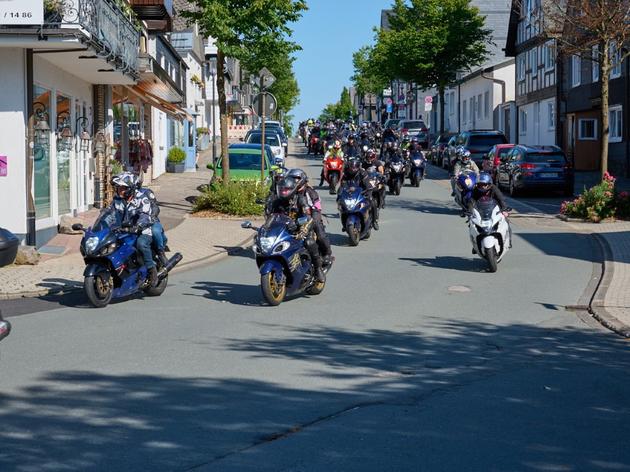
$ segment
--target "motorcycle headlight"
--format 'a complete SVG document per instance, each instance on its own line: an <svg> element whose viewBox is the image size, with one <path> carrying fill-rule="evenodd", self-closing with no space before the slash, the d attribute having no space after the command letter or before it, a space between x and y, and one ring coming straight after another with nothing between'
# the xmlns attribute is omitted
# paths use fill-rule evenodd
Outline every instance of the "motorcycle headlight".
<svg viewBox="0 0 630 472"><path fill-rule="evenodd" d="M97 247L99 243L99 239L96 237L91 237L87 239L85 243L85 247L88 253L93 253Z"/></svg>
<svg viewBox="0 0 630 472"><path fill-rule="evenodd" d="M266 253L272 250L274 244L276 239L272 237L259 237L258 240L259 245L262 251Z"/></svg>
<svg viewBox="0 0 630 472"><path fill-rule="evenodd" d="M347 198L349 199L345 199L344 202L345 207L350 208L354 207L356 203L357 202L353 199Z"/></svg>
<svg viewBox="0 0 630 472"><path fill-rule="evenodd" d="M100 255L105 256L111 255L117 248L117 244L116 243L112 243L100 250Z"/></svg>
<svg viewBox="0 0 630 472"><path fill-rule="evenodd" d="M423 165L422 164L422 160L418 159L414 159L414 165L419 166Z"/></svg>
<svg viewBox="0 0 630 472"><path fill-rule="evenodd" d="M393 167L394 171L399 172L401 171L402 167L402 165L398 164L394 164Z"/></svg>
<svg viewBox="0 0 630 472"><path fill-rule="evenodd" d="M285 251L290 247L290 243L286 241L279 243L273 250L273 254L277 254L281 253Z"/></svg>

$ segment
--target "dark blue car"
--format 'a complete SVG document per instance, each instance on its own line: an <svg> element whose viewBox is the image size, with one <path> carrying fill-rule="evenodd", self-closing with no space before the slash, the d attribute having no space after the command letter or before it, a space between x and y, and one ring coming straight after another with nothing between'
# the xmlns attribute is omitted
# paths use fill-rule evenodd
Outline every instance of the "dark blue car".
<svg viewBox="0 0 630 472"><path fill-rule="evenodd" d="M497 174L497 182L498 186L509 191L511 196L515 196L519 193L526 190L561 191L567 196L572 196L574 192L574 174L573 167L566 157L563 151L558 146L534 146L516 145L508 154L501 158Z"/></svg>

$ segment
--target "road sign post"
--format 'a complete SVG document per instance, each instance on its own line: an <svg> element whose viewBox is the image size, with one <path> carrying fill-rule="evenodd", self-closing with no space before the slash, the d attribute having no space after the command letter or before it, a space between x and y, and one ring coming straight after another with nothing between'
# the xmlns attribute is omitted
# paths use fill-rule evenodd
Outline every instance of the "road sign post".
<svg viewBox="0 0 630 472"><path fill-rule="evenodd" d="M267 112L266 105L267 92L266 89L272 85L276 80L275 76L264 66L259 72L260 80L261 110L260 117L261 115L261 133L262 131L261 140L261 183L264 182L265 164L265 160L266 148L265 150L266 141L265 130L266 132L265 120Z"/></svg>

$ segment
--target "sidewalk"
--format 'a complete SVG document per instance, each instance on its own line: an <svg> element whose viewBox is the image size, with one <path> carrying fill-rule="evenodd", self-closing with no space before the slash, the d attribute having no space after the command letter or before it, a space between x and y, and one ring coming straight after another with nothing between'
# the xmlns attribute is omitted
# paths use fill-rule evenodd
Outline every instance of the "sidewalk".
<svg viewBox="0 0 630 472"><path fill-rule="evenodd" d="M217 260L228 255L233 251L247 245L253 236L253 231L240 228L241 219L208 219L191 216L192 198L198 194L197 187L209 182L212 173L205 168L205 161L200 158L200 167L197 173L165 174L147 186L155 191L161 208L160 218L166 228L171 254L178 252L182 253L183 259L173 271L174 273ZM34 297L75 290L82 288L84 263L79 250L82 235L59 234L44 246L40 263L34 266L11 266L0 268L0 300L27 297ZM86 224L90 224L98 215L98 210L93 210L80 216Z"/></svg>

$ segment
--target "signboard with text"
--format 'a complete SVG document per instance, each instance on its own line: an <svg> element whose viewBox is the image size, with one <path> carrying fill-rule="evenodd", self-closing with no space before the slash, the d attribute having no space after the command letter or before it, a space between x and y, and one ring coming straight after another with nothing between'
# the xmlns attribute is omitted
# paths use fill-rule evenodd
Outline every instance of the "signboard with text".
<svg viewBox="0 0 630 472"><path fill-rule="evenodd" d="M0 0L0 25L36 25L44 23L44 0Z"/></svg>
<svg viewBox="0 0 630 472"><path fill-rule="evenodd" d="M0 156L0 177L6 177L8 174L8 157L6 156Z"/></svg>

